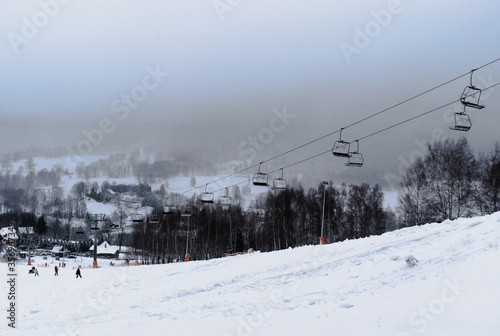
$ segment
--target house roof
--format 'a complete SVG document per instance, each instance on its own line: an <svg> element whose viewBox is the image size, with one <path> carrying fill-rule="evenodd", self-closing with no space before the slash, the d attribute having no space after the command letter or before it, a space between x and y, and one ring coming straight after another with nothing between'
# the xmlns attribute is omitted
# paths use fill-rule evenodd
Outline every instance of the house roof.
<svg viewBox="0 0 500 336"><path fill-rule="evenodd" d="M10 238L10 239L14 239L17 240L18 238L17 234L14 232L13 234L12 231L7 227L5 228L1 228L0 231L0 236L4 239L6 240Z"/></svg>
<svg viewBox="0 0 500 336"><path fill-rule="evenodd" d="M51 251L53 253L61 253L63 249L63 246L61 246L55 245Z"/></svg>
<svg viewBox="0 0 500 336"><path fill-rule="evenodd" d="M115 254L118 250L119 252L119 247L117 246L111 245L105 241L104 242L97 246L97 253L100 254ZM89 249L89 251L93 251L94 249L94 245L92 245Z"/></svg>

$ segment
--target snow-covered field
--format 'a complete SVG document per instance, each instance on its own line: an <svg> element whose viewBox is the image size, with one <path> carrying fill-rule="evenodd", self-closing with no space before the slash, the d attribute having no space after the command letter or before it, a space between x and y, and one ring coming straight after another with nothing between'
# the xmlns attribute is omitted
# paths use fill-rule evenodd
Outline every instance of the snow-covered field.
<svg viewBox="0 0 500 336"><path fill-rule="evenodd" d="M80 258L54 276L53 267L41 268L39 278L28 274L28 265L18 265L16 316L17 330L10 330L7 325L7 264L2 264L1 306L5 315L0 327L0 334L27 335L78 335L82 336L137 335L274 335L377 335L390 336L427 335L498 335L500 328L497 306L500 301L500 212L490 216L458 220L404 229L378 236L321 246L309 246L268 253L259 253L227 258L162 265L119 267L101 262L102 268L82 270L83 279L76 279L72 267L81 264ZM409 254L418 259L417 266L411 267L404 261Z"/></svg>

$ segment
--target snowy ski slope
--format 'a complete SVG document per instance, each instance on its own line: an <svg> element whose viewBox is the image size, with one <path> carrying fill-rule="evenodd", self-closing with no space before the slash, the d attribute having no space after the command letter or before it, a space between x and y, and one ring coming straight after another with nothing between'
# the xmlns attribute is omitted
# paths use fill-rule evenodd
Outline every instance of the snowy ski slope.
<svg viewBox="0 0 500 336"><path fill-rule="evenodd" d="M0 329L0 334L25 335L78 335L82 336L137 335L217 335L221 336L244 335L379 335L390 336L427 335L499 335L500 321L497 307L500 300L500 212L489 216L464 219L403 229L378 236L320 246L309 246L268 253L258 253L227 258L162 265L118 267L101 262L102 268L82 270L83 279L75 279L72 263L55 277L53 267L39 268L40 277L28 275L28 265L18 265L17 330L10 329L4 316ZM7 284L4 276L1 288L2 307L7 307ZM404 259L411 254L420 261L416 267L409 267ZM1 264L3 274L7 273L5 264Z"/></svg>

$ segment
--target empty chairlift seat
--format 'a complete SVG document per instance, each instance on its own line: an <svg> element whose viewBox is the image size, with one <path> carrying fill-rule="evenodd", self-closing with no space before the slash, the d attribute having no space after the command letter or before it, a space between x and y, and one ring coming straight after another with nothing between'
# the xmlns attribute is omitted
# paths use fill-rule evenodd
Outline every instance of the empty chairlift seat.
<svg viewBox="0 0 500 336"><path fill-rule="evenodd" d="M332 153L334 156L348 158L350 155L350 143L345 141L341 138L343 128L340 132L339 140L335 142L332 148Z"/></svg>
<svg viewBox="0 0 500 336"><path fill-rule="evenodd" d="M209 192L205 192L201 194L200 201L203 203L213 203L214 201L214 194Z"/></svg>
<svg viewBox="0 0 500 336"><path fill-rule="evenodd" d="M152 224L159 224L160 222L160 216L158 215L152 215L150 218L149 223Z"/></svg>
<svg viewBox="0 0 500 336"><path fill-rule="evenodd" d="M452 130L461 131L467 131L471 128L472 124L470 117L466 114L462 112L458 113L454 113L455 125L448 127Z"/></svg>
<svg viewBox="0 0 500 336"><path fill-rule="evenodd" d="M479 109L483 109L486 105L480 105L479 103L481 94L481 90L475 87L471 86L467 86L464 90L460 99L462 104L468 107Z"/></svg>
<svg viewBox="0 0 500 336"><path fill-rule="evenodd" d="M213 203L214 201L214 194L210 192L207 191L208 182L205 187L205 191L201 194L200 199L201 202L204 203Z"/></svg>
<svg viewBox="0 0 500 336"><path fill-rule="evenodd" d="M261 171L261 167L262 161L259 165L259 170L254 176L252 180L253 184L257 186L268 186L268 174L262 173Z"/></svg>
<svg viewBox="0 0 500 336"><path fill-rule="evenodd" d="M144 217L143 216L143 215L138 213L133 215L132 216L132 222L139 223L139 222L143 222Z"/></svg>
<svg viewBox="0 0 500 336"><path fill-rule="evenodd" d="M480 104L481 90L473 85L472 80L473 72L476 70L472 70L471 72L470 79L470 85L466 87L465 88L461 96L460 100L463 105L467 107L478 109L482 109L486 106Z"/></svg>
<svg viewBox="0 0 500 336"><path fill-rule="evenodd" d="M219 204L224 208L228 208L231 204L231 199L229 195L229 191L227 187L225 190L226 191L225 195L219 197Z"/></svg>
<svg viewBox="0 0 500 336"><path fill-rule="evenodd" d="M285 179L283 177L283 170L284 169L280 168L281 172L281 177L279 178L274 178L273 181L273 189L276 190L282 190L286 189L287 185L287 183Z"/></svg>
<svg viewBox="0 0 500 336"><path fill-rule="evenodd" d="M231 198L228 196L221 196L219 199L219 204L224 207L227 207L231 205Z"/></svg>
<svg viewBox="0 0 500 336"><path fill-rule="evenodd" d="M192 213L192 211L189 207L188 209L186 209L181 213L181 217L191 217Z"/></svg>
<svg viewBox="0 0 500 336"><path fill-rule="evenodd" d="M346 166L355 167L359 167L363 166L364 162L363 156L362 155L359 151L359 142L358 140L354 141L356 142L357 146L355 151L349 152L348 162L345 164Z"/></svg>
<svg viewBox="0 0 500 336"><path fill-rule="evenodd" d="M170 215L174 213L175 209L175 207L171 206L165 206L162 211L162 214L166 215Z"/></svg>
<svg viewBox="0 0 500 336"><path fill-rule="evenodd" d="M344 165L348 166L355 167L362 167L364 163L363 157L361 153L352 153L348 159L348 162Z"/></svg>

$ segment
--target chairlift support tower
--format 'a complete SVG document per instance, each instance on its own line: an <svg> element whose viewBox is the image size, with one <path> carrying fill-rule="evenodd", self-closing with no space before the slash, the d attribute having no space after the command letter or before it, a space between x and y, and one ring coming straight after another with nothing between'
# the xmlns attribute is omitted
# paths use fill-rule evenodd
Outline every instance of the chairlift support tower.
<svg viewBox="0 0 500 336"><path fill-rule="evenodd" d="M105 219L105 214L88 214L88 218L95 224L95 226L91 226L91 230L95 231L99 230L99 222L103 222ZM93 268L98 268L97 259L97 236L98 235L94 234L94 244L93 259L94 257L93 264Z"/></svg>

